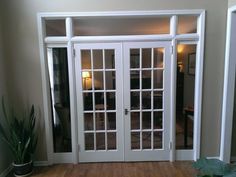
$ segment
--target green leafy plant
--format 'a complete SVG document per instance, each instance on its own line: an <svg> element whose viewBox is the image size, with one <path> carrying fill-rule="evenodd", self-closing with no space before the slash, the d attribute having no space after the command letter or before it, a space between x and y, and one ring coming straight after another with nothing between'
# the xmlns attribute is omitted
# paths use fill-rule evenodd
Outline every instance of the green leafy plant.
<svg viewBox="0 0 236 177"><path fill-rule="evenodd" d="M198 170L199 170L200 174L199 173L198 177L236 177L236 164L228 164L224 162L217 159L210 159L202 158L193 163L193 167Z"/></svg>
<svg viewBox="0 0 236 177"><path fill-rule="evenodd" d="M11 111L7 110L5 106L4 99L2 99L2 106L4 121L0 121L0 136L3 140L9 147L13 155L15 165L16 164L22 164L30 162L35 151L37 143L37 137L35 131L35 127L36 119L34 105L31 106L30 112L25 111L25 112L21 119L15 115L14 111L12 108Z"/></svg>

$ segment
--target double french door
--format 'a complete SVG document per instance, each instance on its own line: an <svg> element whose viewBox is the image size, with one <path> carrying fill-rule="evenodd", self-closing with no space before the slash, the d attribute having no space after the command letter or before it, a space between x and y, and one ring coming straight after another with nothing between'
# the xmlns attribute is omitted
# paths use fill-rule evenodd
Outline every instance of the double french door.
<svg viewBox="0 0 236 177"><path fill-rule="evenodd" d="M125 161L150 161L169 160L170 151L169 147L170 135L170 90L171 42L125 42L123 43L97 43L75 44L76 54L76 79L77 99L78 121L78 140L80 148L79 155L79 162L85 162Z"/></svg>

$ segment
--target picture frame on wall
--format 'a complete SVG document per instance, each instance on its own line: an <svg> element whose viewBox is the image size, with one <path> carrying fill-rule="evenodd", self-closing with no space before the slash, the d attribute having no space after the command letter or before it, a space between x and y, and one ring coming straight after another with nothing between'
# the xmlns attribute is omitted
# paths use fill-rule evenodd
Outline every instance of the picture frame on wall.
<svg viewBox="0 0 236 177"><path fill-rule="evenodd" d="M188 56L188 74L191 75L195 75L196 61L196 53L190 53Z"/></svg>

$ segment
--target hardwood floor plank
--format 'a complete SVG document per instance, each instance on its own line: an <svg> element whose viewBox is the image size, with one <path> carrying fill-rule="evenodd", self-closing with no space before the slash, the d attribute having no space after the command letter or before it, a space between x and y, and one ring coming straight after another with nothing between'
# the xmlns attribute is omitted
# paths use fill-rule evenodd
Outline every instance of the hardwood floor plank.
<svg viewBox="0 0 236 177"><path fill-rule="evenodd" d="M75 164L77 165L71 164L60 164L47 167L36 167L32 176L33 177L196 177L196 171L192 167L192 162L172 162L174 163L168 162L131 162L129 163L93 163ZM14 175L9 175L11 177Z"/></svg>

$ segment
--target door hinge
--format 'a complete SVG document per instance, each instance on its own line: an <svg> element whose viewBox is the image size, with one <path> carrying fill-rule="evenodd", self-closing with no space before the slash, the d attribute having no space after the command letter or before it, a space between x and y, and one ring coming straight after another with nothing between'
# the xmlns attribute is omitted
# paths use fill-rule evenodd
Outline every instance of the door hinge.
<svg viewBox="0 0 236 177"><path fill-rule="evenodd" d="M129 111L127 108L124 110L125 115L128 115Z"/></svg>
<svg viewBox="0 0 236 177"><path fill-rule="evenodd" d="M173 147L173 143L171 142L169 142L169 148L171 151Z"/></svg>
<svg viewBox="0 0 236 177"><path fill-rule="evenodd" d="M74 48L73 50L73 55L74 59L76 55L76 50Z"/></svg>

